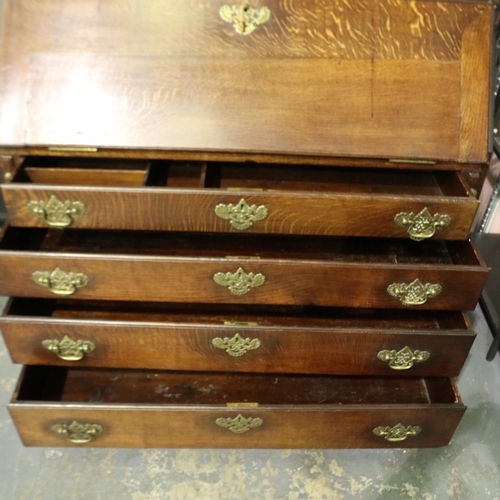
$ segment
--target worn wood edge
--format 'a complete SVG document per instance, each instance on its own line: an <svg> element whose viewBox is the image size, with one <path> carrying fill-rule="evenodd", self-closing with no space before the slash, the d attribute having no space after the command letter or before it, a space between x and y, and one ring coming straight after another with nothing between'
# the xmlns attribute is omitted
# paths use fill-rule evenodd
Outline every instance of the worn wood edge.
<svg viewBox="0 0 500 500"><path fill-rule="evenodd" d="M77 402L73 403L65 402L63 408L61 402L29 401L24 402L13 399L7 405L7 409L25 410L32 409L88 411L111 411L115 412L126 411L140 412L144 411L177 412L191 411L204 412L222 411L237 414L242 412L240 407L229 407L224 404L183 404L175 405L171 404L117 403L107 403L91 402L85 403ZM291 413L308 413L313 411L332 412L367 412L392 410L396 411L417 410L444 410L465 411L466 408L457 392L458 401L451 403L437 403L395 404L315 404L282 404L261 404L257 407L245 408L245 413ZM349 376L341 376L346 378Z"/></svg>
<svg viewBox="0 0 500 500"><path fill-rule="evenodd" d="M466 29L462 39L461 78L461 113L459 161L464 162L472 161L487 162L489 157L489 143L490 101L490 66L492 54L492 23L493 9L491 5L483 10ZM476 84L479 82L488 82L484 89Z"/></svg>
<svg viewBox="0 0 500 500"><path fill-rule="evenodd" d="M25 378L25 375L28 368L26 365L23 365L21 369L20 373L17 379L15 387L11 396L11 398L7 406L9 406L13 401L17 401L19 392Z"/></svg>
<svg viewBox="0 0 500 500"><path fill-rule="evenodd" d="M475 241L471 238L467 240L471 247L473 251L479 265L485 269L489 273L491 271L491 267L488 266L482 257L480 250Z"/></svg>
<svg viewBox="0 0 500 500"><path fill-rule="evenodd" d="M466 311L462 311L461 313L465 324L466 325L468 330L472 330L476 336L477 335L475 329L470 318L468 313Z"/></svg>
<svg viewBox="0 0 500 500"><path fill-rule="evenodd" d="M246 264L255 265L257 260L250 258L233 258L229 259L221 257L188 257L150 256L119 254L113 254L69 253L45 252L14 250L0 250L0 258L7 257L41 260L46 259L58 259L62 261L74 261L79 259L90 261L126 261L160 263L174 263L219 264L231 264L235 267ZM341 267L358 269L397 270L421 270L428 269L438 272L453 271L460 272L489 273L490 269L479 262L475 264L403 264L352 262L330 262L322 260L278 259L262 258L258 260L259 265L299 266Z"/></svg>
<svg viewBox="0 0 500 500"><path fill-rule="evenodd" d="M461 405L465 408L463 409L467 408L463 405L463 402L458 388L457 383L455 378L450 378L450 383L456 399L456 404Z"/></svg>
<svg viewBox="0 0 500 500"><path fill-rule="evenodd" d="M378 200L416 202L440 204L479 205L479 200L465 194L463 196L427 195L404 194L402 195L375 193L359 193L316 191L297 191L289 190L255 191L250 188L233 191L223 188L173 188L158 186L132 187L115 187L87 186L83 185L75 186L18 183L8 183L0 186L2 191L28 191L43 192L48 191L52 193L57 192L80 193L84 192L114 194L142 194L147 195L153 192L156 193L204 196L218 197L222 195L236 197L252 197L281 198L286 195L287 199L300 198L335 199L358 200ZM46 227L42 222L42 227Z"/></svg>
<svg viewBox="0 0 500 500"><path fill-rule="evenodd" d="M417 159L433 163L415 163L415 159L410 157L404 158L356 157L338 157L315 155L310 156L304 155L271 154L247 152L243 153L220 151L194 151L140 149L98 148L96 154L84 151L74 152L51 151L46 147L34 147L0 146L0 155L27 156L73 157L76 155L83 158L107 158L165 160L208 161L223 161L240 163L250 161L258 163L287 163L293 165L363 167L416 169L421 170L462 170L481 171L481 167L487 160L464 162L456 162L454 158L442 159ZM390 162L398 159L398 163ZM405 164L404 160L409 160Z"/></svg>
<svg viewBox="0 0 500 500"><path fill-rule="evenodd" d="M298 333L327 334L372 335L417 336L427 336L431 337L438 336L474 337L477 335L472 327L468 328L445 328L441 329L437 328L419 329L406 328L403 326L395 328L378 328L332 327L310 327L270 325L255 326L239 325L229 325L210 323L186 323L131 321L123 321L89 320L34 317L27 319L21 316L0 316L0 324L18 327L25 324L27 329L32 325L59 326L69 326L73 327L84 326L98 326L105 329L137 329L178 330L202 330L213 331L240 332L250 333L281 332L291 334Z"/></svg>

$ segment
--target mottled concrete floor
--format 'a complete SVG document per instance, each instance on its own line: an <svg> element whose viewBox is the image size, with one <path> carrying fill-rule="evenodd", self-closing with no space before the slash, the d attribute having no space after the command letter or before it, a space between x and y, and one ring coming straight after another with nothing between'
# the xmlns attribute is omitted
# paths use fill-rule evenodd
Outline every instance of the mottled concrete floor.
<svg viewBox="0 0 500 500"><path fill-rule="evenodd" d="M478 336L458 383L468 409L450 445L439 449L407 450L299 450L128 450L23 448L5 407L14 387L19 367L11 364L4 346L0 345L0 499L5 500L214 500L379 500L431 500L452 499L477 500L500 499L500 358L488 363L484 358L491 338L480 311L476 311L473 316Z"/></svg>

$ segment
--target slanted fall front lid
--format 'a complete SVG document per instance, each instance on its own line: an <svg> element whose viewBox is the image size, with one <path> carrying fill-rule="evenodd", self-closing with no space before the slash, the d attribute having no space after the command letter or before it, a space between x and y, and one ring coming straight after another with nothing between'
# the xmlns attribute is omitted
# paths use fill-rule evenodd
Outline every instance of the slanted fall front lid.
<svg viewBox="0 0 500 500"><path fill-rule="evenodd" d="M72 146L190 151L428 159L480 162L487 160L489 72L492 6L485 2L382 0L219 0L196 2L189 0L128 1L6 0L3 7L0 85L0 143L1 147Z"/></svg>

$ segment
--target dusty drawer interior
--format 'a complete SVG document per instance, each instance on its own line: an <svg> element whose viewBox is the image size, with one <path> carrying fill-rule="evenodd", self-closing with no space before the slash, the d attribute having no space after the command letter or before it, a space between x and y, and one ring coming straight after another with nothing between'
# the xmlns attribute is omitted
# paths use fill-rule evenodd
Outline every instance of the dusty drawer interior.
<svg viewBox="0 0 500 500"><path fill-rule="evenodd" d="M125 160L98 158L94 159L84 158L28 157L21 166L10 184L35 184L51 186L106 186L201 189L279 191L291 191L353 194L450 197L468 197L472 194L456 171L444 171L367 168L321 167L306 165L281 165L250 163L237 163Z"/></svg>
<svg viewBox="0 0 500 500"><path fill-rule="evenodd" d="M281 327L297 329L303 328L365 330L385 329L423 331L430 330L449 330L466 331L471 329L471 324L463 313L454 311L416 311L384 310L298 306L265 306L247 305L243 307L229 304L225 305L150 303L110 301L80 301L68 299L63 300L16 298L11 300L3 312L2 318L6 321L10 319L35 319L63 321L94 321L114 323L137 323L233 326L238 325L248 327Z"/></svg>
<svg viewBox="0 0 500 500"><path fill-rule="evenodd" d="M483 266L481 259L470 242L466 241L447 242L437 240L418 242L380 238L317 237L301 236L265 236L246 234L232 235L230 239L225 234L209 233L153 232L139 231L69 230L57 230L51 229L7 227L0 243L0 251L46 252L143 256L193 257L197 258L280 259L296 259L301 260L385 264L407 264Z"/></svg>
<svg viewBox="0 0 500 500"><path fill-rule="evenodd" d="M62 367L28 366L12 403L34 402L143 404L158 405L224 405L237 402L264 405L417 405L453 404L461 402L452 382L446 378L412 378L354 377L306 375L277 375L218 373L199 372L195 373L181 372L66 368Z"/></svg>

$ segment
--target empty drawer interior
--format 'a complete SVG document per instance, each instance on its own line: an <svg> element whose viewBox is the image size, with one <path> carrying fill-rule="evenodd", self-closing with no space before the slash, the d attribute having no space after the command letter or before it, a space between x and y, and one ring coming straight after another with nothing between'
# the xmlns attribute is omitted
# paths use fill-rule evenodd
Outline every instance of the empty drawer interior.
<svg viewBox="0 0 500 500"><path fill-rule="evenodd" d="M3 313L3 318L36 318L60 320L125 322L202 325L225 325L234 326L239 324L246 327L283 327L295 329L302 329L306 328L364 330L373 329L384 329L424 331L429 330L470 330L471 326L467 318L460 312L448 311L414 311L359 309L316 307L309 306L305 307L267 307L252 305L243 307L232 305L215 306L204 304L169 304L105 301L91 301L15 298L10 301Z"/></svg>
<svg viewBox="0 0 500 500"><path fill-rule="evenodd" d="M0 245L0 250L95 254L108 254L197 258L280 259L385 264L413 264L482 266L482 261L468 241L446 242L437 240L417 242L391 239L333 237L265 236L244 234L228 237L223 234L201 233L85 230L56 230L52 229L7 227Z"/></svg>
<svg viewBox="0 0 500 500"><path fill-rule="evenodd" d="M28 366L13 402L38 401L73 403L111 403L169 405L224 405L235 402L265 405L322 405L451 404L461 402L452 382L445 378L389 378L301 375L277 375L188 372L180 372L68 368L62 367Z"/></svg>
<svg viewBox="0 0 500 500"><path fill-rule="evenodd" d="M469 197L471 193L456 171L445 171L365 168L325 167L247 163L192 162L186 161L151 161L90 158L28 157L18 170L12 182L58 186L109 186L134 187L143 186L173 188L309 192L379 195L457 197Z"/></svg>

